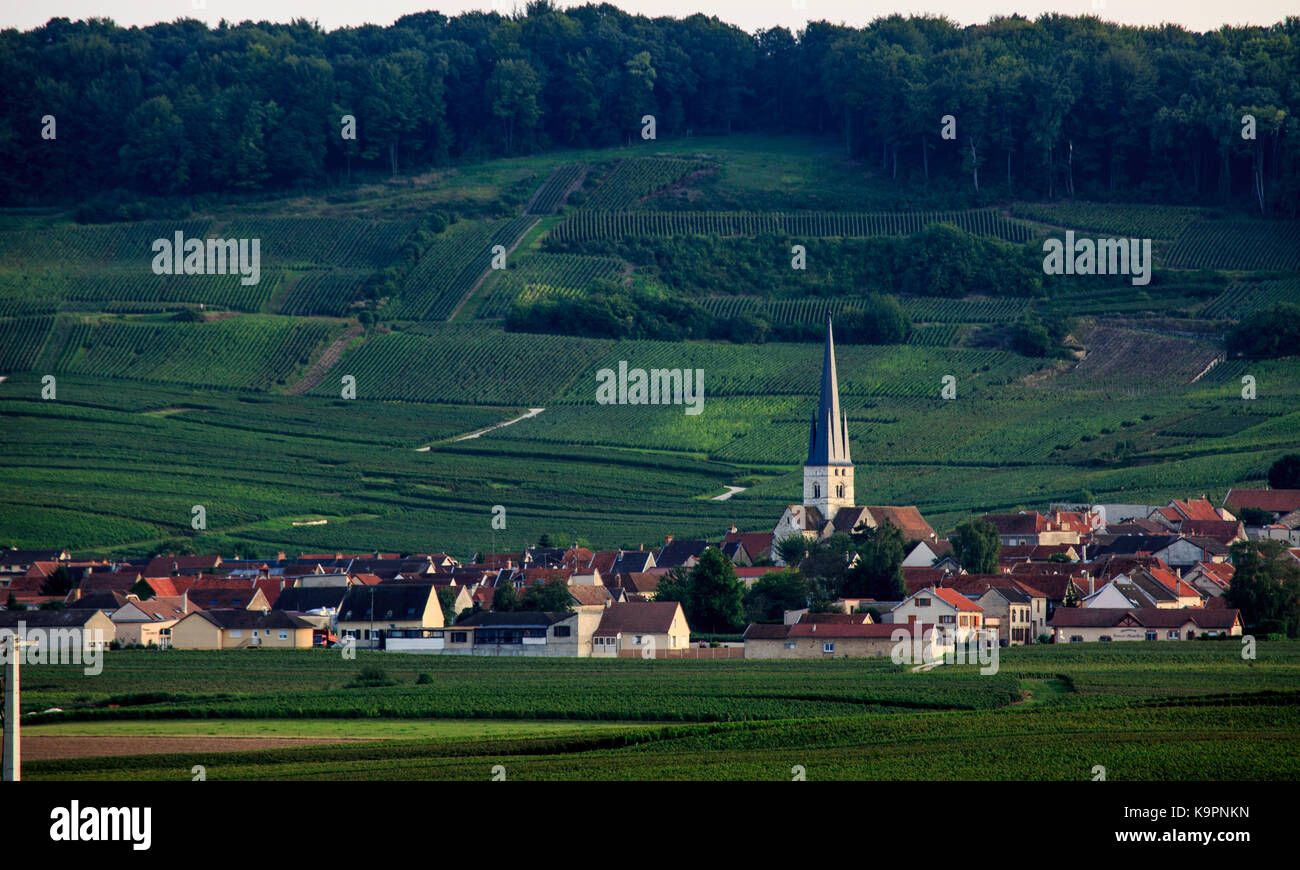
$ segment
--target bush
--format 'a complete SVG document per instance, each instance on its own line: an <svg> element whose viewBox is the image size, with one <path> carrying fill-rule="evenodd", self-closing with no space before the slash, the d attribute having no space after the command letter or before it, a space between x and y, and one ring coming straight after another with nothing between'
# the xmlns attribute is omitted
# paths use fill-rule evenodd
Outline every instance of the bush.
<svg viewBox="0 0 1300 870"><path fill-rule="evenodd" d="M1044 633L1039 635L1038 636L1037 642L1041 644L1048 644L1053 642L1052 635Z"/></svg>
<svg viewBox="0 0 1300 870"><path fill-rule="evenodd" d="M362 669L346 687L351 688L370 688L396 685L383 668L369 666Z"/></svg>
<svg viewBox="0 0 1300 870"><path fill-rule="evenodd" d="M429 673L422 673L417 676L416 683L418 685L432 684L434 681L432 677Z"/></svg>

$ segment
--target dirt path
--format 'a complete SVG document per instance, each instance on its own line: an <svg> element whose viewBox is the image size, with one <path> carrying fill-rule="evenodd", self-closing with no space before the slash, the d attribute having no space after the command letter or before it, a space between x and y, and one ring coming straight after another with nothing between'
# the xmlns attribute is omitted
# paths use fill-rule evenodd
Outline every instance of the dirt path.
<svg viewBox="0 0 1300 870"><path fill-rule="evenodd" d="M25 760L34 760L153 754L188 753L216 754L250 750L344 743L367 740L371 738L281 737L115 736L23 736L22 751Z"/></svg>
<svg viewBox="0 0 1300 870"><path fill-rule="evenodd" d="M448 323L454 321L464 307L478 292L488 277L492 274L493 270L489 267L479 277L472 287L446 319ZM507 260L517 248L537 224L540 218L527 225L506 251Z"/></svg>
<svg viewBox="0 0 1300 870"><path fill-rule="evenodd" d="M486 433L535 416L543 412L546 408L530 408L528 412L520 416L468 434L454 438L453 441L462 441L477 438ZM416 452L427 452L431 450L431 445L427 445L420 448L416 448Z"/></svg>
<svg viewBox="0 0 1300 870"><path fill-rule="evenodd" d="M329 370L338 360L353 338L362 333L362 327L358 325L350 327L326 349L297 382L287 387L284 392L290 395L303 395L322 381Z"/></svg>

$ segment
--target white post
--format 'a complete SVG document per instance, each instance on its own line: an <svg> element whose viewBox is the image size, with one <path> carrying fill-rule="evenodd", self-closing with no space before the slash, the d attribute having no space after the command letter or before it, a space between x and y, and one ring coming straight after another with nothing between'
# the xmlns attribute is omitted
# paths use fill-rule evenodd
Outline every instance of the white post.
<svg viewBox="0 0 1300 870"><path fill-rule="evenodd" d="M5 709L3 743L3 781L11 782L21 780L20 725L20 707L19 666L20 646L17 633L9 636L5 668Z"/></svg>

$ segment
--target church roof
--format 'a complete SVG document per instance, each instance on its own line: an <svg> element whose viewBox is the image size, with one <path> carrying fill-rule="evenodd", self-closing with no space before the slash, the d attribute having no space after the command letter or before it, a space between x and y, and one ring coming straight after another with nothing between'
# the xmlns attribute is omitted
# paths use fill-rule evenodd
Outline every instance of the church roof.
<svg viewBox="0 0 1300 870"><path fill-rule="evenodd" d="M827 317L825 350L819 406L812 420L808 457L805 466L851 465L846 420L841 416L831 320Z"/></svg>

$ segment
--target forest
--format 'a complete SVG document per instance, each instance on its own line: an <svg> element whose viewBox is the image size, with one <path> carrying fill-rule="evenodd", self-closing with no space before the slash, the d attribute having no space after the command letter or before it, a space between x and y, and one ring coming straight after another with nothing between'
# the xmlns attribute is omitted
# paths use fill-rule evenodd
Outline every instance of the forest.
<svg viewBox="0 0 1300 870"><path fill-rule="evenodd" d="M0 139L7 156L0 166L0 203L52 205L115 189L150 198L303 189L499 156L566 148L642 144L645 116L653 116L657 139L739 131L818 133L836 139L882 178L950 190L968 202L1069 197L1174 203L1234 204L1255 213L1295 215L1300 198L1300 17L1265 27L1227 27L1200 35L1172 25L1137 29L1082 16L1007 17L964 28L944 18L889 16L861 29L814 21L797 33L778 27L752 34L708 16L645 18L602 3L563 10L537 0L515 16L473 12L450 18L434 11L405 16L389 27L369 26L326 32L309 21L207 25L191 19L127 30L105 19L74 22L59 17L32 31L0 31Z"/></svg>

